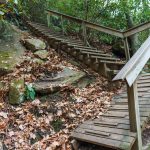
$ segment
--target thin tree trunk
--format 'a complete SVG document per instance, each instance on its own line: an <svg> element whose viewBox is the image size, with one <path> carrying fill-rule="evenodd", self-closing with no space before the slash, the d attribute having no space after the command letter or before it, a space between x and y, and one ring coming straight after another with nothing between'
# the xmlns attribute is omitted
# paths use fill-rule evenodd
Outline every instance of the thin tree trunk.
<svg viewBox="0 0 150 150"><path fill-rule="evenodd" d="M138 49L139 47L138 43L139 44L138 34L136 34L129 37L129 42L131 50L131 54L133 55ZM129 28L135 27L134 26L133 20L130 14L129 13L125 13L126 18L127 22L128 29Z"/></svg>

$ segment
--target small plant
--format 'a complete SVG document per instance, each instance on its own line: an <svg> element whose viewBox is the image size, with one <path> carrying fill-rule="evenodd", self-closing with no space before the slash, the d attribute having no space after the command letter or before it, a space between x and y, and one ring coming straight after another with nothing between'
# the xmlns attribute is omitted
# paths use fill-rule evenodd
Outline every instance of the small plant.
<svg viewBox="0 0 150 150"><path fill-rule="evenodd" d="M55 132L59 132L63 127L63 121L61 119L57 119L57 120L52 121L51 125L52 125L55 131Z"/></svg>
<svg viewBox="0 0 150 150"><path fill-rule="evenodd" d="M34 88L33 89L32 84L27 84L29 85L26 85L25 95L27 100L35 100L35 93L36 95Z"/></svg>

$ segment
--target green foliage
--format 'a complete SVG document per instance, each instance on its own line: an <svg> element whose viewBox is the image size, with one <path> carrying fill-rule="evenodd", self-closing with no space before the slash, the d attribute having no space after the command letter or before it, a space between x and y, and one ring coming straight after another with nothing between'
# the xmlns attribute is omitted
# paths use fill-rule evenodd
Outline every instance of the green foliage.
<svg viewBox="0 0 150 150"><path fill-rule="evenodd" d="M9 0L7 1L2 4L0 4L0 20L2 20L3 19L5 14L9 12L13 13L12 12L18 13L17 9L15 7L15 3L16 5L15 0Z"/></svg>
<svg viewBox="0 0 150 150"><path fill-rule="evenodd" d="M52 121L51 125L52 125L55 131L55 132L59 132L63 127L63 123L62 120L58 119L53 121Z"/></svg>
<svg viewBox="0 0 150 150"><path fill-rule="evenodd" d="M7 9L4 9L4 5L0 5L0 19L8 10L14 12L17 14L23 14L28 17L33 21L37 21L38 22L47 24L47 20L49 20L49 26L54 29L58 31L62 30L61 25L61 17L52 16L47 19L46 9L50 9L53 10L83 19L87 19L88 21L102 25L120 30L124 30L139 24L150 20L150 4L149 0L18 0L17 7L13 7L14 5L14 0L10 0L7 4ZM98 32L93 31L88 28L88 39L90 40L94 39L98 39L103 42L112 44L118 39L109 35ZM65 33L78 34L80 37L82 34L82 27L78 24L64 19L63 24ZM149 35L149 31L138 35L141 42Z"/></svg>
<svg viewBox="0 0 150 150"><path fill-rule="evenodd" d="M35 100L35 91L32 86L33 85L30 84L26 85L25 94L27 100Z"/></svg>

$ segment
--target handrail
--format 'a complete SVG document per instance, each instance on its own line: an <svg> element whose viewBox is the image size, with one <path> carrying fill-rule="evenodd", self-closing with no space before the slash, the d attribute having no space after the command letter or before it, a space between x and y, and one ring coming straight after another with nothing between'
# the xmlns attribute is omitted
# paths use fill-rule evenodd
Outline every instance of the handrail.
<svg viewBox="0 0 150 150"><path fill-rule="evenodd" d="M124 36L124 37L128 37L135 34L150 28L150 21L143 23L134 27L127 30L123 32Z"/></svg>
<svg viewBox="0 0 150 150"><path fill-rule="evenodd" d="M67 19L80 23L80 24L85 23L85 26L90 28L93 29L109 34L115 36L122 38L126 38L130 36L145 30L149 28L150 28L150 21L147 22L136 26L127 30L123 31L121 31L108 27L103 26L98 24L92 23L88 21L80 19L79 18L68 15L58 12L50 10L45 10L50 14L56 15L58 16L62 16Z"/></svg>
<svg viewBox="0 0 150 150"><path fill-rule="evenodd" d="M129 86L131 87L136 80L136 79L149 59L150 57L150 35L147 39L142 45L139 49L133 56L120 71L114 78L113 81L120 80L126 80Z"/></svg>
<svg viewBox="0 0 150 150"><path fill-rule="evenodd" d="M84 23L86 27L90 27L89 28L97 30L111 35L123 38L123 33L121 31L113 29L114 28L111 28L100 25L89 22L85 20L84 20L74 17L61 13L55 11L49 10L46 11L50 14L51 14L59 16L62 16L67 19L77 22L81 24Z"/></svg>

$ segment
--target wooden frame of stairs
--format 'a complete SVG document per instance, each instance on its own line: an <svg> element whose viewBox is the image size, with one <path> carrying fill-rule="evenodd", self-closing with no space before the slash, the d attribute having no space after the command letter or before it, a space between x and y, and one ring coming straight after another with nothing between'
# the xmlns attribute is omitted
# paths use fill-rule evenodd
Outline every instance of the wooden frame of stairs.
<svg viewBox="0 0 150 150"><path fill-rule="evenodd" d="M83 36L85 44L87 44L87 34L86 30L88 30L85 28L88 28L96 30L101 32L106 33L110 35L115 36L120 38L124 41L124 45L125 49L126 60L128 60L130 59L130 55L128 43L128 37L129 37L135 34L150 28L150 21L136 26L127 30L123 31L121 31L111 28L97 24L92 23L88 21L74 17L58 12L50 10L46 10L48 15L47 14L48 27L50 23L50 19L49 19L51 15L62 17L61 18L62 31L64 31L63 22L64 19L70 20L82 25L83 32Z"/></svg>
<svg viewBox="0 0 150 150"><path fill-rule="evenodd" d="M139 119L140 113L139 108L137 86L136 80L138 76L146 64L150 57L150 35L149 38L144 42L140 48L133 56L128 62L121 70L113 80L115 81L118 80L126 80L127 84L128 105L129 109L130 130L132 132L136 132L137 134L137 138L135 143L134 144L132 149L135 150L142 150L142 141L141 134L140 117Z"/></svg>

